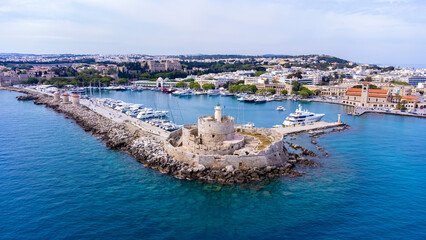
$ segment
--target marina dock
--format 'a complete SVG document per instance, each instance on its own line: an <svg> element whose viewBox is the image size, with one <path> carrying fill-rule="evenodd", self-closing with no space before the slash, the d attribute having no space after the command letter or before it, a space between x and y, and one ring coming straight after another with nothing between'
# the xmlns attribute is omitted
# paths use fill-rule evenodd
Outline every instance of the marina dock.
<svg viewBox="0 0 426 240"><path fill-rule="evenodd" d="M95 103L88 100L82 99L81 104L89 108L95 112L118 123L129 123L134 125L146 132L166 138L168 137L170 133L158 127L149 124L136 118L131 117L125 114L102 105L98 104Z"/></svg>
<svg viewBox="0 0 426 240"><path fill-rule="evenodd" d="M310 131L316 130L327 129L342 126L346 125L345 124L341 122L313 122L315 123L304 125L300 125L285 127L277 127L271 128L284 136L286 136L292 134Z"/></svg>

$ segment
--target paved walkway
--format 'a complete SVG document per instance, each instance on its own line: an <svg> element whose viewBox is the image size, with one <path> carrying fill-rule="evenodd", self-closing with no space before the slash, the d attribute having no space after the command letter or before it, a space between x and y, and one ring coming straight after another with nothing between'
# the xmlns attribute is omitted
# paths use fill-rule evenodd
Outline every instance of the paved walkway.
<svg viewBox="0 0 426 240"><path fill-rule="evenodd" d="M140 120L127 115L118 111L94 102L85 99L81 99L79 103L91 109L95 112L116 122L121 123L130 123L138 127L144 131L166 138L169 136L169 132L155 126L149 124Z"/></svg>
<svg viewBox="0 0 426 240"><path fill-rule="evenodd" d="M274 130L278 132L284 136L291 134L309 131L312 130L316 130L329 128L341 126L344 124L342 123L334 122L328 123L330 122L316 122L311 124L302 126L302 125L286 127L277 127L271 128Z"/></svg>
<svg viewBox="0 0 426 240"><path fill-rule="evenodd" d="M406 116L421 117L426 117L426 109L416 109L412 112L402 112L398 110L388 110L384 108L375 108L359 107L355 107L354 112L351 113L351 115L359 116L364 114L365 113L378 113L389 114Z"/></svg>

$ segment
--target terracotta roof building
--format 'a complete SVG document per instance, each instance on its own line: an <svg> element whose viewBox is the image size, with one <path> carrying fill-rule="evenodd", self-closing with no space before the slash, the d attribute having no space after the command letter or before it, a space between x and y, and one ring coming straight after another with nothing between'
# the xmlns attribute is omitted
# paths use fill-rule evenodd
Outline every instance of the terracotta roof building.
<svg viewBox="0 0 426 240"><path fill-rule="evenodd" d="M361 88L348 88L345 95L343 103L348 105L364 107L393 107L395 104L390 101L390 90L376 89L370 89L370 83L364 82Z"/></svg>

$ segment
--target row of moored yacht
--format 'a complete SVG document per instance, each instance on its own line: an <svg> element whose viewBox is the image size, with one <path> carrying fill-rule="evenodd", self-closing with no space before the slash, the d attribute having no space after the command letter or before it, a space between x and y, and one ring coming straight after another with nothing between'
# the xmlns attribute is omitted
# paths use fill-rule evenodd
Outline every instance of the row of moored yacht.
<svg viewBox="0 0 426 240"><path fill-rule="evenodd" d="M106 98L102 98L104 99L98 99L99 102L113 109L121 112L132 117L134 117L143 120L141 119L159 118L167 116L168 112L169 111L158 111L154 110L151 108L145 108L143 104L139 104L127 103L123 101L119 100L112 99Z"/></svg>

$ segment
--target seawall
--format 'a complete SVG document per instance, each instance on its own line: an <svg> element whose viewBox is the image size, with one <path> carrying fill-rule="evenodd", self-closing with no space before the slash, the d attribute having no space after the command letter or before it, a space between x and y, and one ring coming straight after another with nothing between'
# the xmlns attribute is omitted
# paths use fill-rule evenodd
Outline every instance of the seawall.
<svg viewBox="0 0 426 240"><path fill-rule="evenodd" d="M170 174L179 179L196 180L203 182L212 182L224 184L234 184L264 182L268 182L272 179L283 175L298 176L303 175L295 170L295 163L288 163L283 166L278 167L274 166L269 166L258 168L239 169L229 168L214 169L202 166L192 167L185 163L175 160L167 154L164 148L164 143L155 136L139 130L130 124L122 123L118 123L100 115L88 108L82 105L78 105L66 104L54 101L52 97L48 95L29 90L16 88L0 88L0 90L10 90L24 93L27 95L18 96L17 100L30 100L39 105L44 105L59 113L63 114L68 118L72 119L86 131L89 132L103 140L108 148L113 149L119 149L126 151L147 167L158 170L165 174Z"/></svg>

